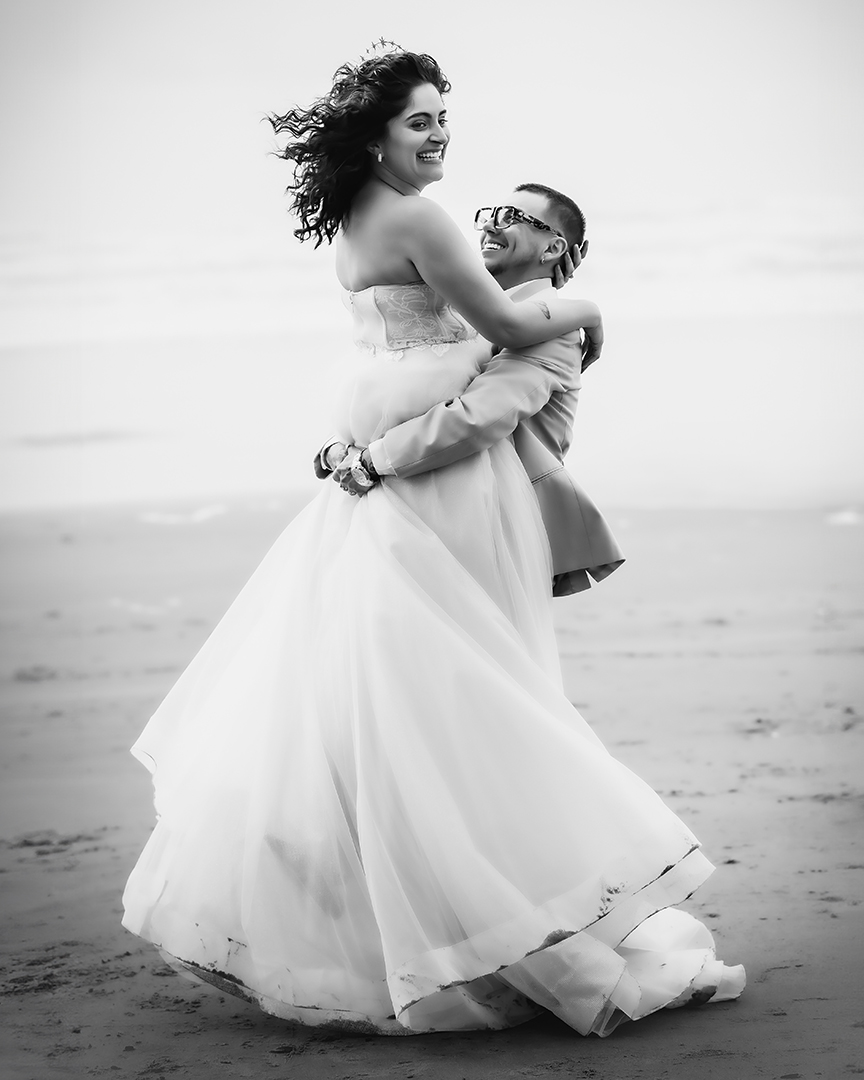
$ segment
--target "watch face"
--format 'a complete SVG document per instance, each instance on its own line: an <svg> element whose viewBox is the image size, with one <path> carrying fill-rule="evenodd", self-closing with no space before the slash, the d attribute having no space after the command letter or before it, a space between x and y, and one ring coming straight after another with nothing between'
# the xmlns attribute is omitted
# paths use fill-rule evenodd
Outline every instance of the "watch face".
<svg viewBox="0 0 864 1080"><path fill-rule="evenodd" d="M351 472L352 477L358 486L365 489L373 487L373 482L359 458L352 463Z"/></svg>

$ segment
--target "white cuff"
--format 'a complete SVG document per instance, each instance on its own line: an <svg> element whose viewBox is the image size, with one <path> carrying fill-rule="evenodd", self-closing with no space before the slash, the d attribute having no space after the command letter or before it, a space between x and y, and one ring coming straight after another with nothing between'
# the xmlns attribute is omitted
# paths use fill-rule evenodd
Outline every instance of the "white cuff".
<svg viewBox="0 0 864 1080"><path fill-rule="evenodd" d="M383 438L373 441L367 448L373 465L377 473L382 476L389 475L395 475L396 471L392 465L386 450Z"/></svg>

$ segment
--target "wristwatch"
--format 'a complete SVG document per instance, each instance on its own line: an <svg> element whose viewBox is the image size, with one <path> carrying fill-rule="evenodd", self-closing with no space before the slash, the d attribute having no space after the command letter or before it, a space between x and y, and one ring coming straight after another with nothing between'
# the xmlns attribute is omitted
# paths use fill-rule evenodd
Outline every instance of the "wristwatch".
<svg viewBox="0 0 864 1080"><path fill-rule="evenodd" d="M367 465L363 459L363 451L361 450L354 457L351 462L350 468L351 476L358 488L365 492L372 488L380 478L371 462Z"/></svg>

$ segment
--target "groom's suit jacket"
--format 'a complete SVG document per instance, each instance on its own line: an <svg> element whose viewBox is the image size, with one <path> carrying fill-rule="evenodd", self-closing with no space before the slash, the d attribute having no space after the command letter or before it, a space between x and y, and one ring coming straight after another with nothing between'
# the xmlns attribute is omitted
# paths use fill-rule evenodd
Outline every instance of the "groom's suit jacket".
<svg viewBox="0 0 864 1080"><path fill-rule="evenodd" d="M581 338L577 331L522 350L504 350L492 359L459 397L437 405L424 414L392 428L368 447L377 472L402 478L439 468L489 447L501 439L510 436L533 485L549 538L553 565L553 595L565 595L590 588L589 575L599 582L622 564L624 557L611 531L596 506L565 469L562 460L569 448L581 380ZM548 279L538 279L507 291L514 300L554 298L555 291Z"/></svg>

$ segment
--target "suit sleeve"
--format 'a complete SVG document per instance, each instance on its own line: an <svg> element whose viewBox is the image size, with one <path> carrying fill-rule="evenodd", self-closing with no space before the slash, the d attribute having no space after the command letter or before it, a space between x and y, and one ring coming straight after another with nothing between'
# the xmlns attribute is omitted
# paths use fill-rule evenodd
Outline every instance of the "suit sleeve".
<svg viewBox="0 0 864 1080"><path fill-rule="evenodd" d="M371 444L369 449L375 469L383 475L408 477L447 465L483 450L511 434L522 420L533 415L545 406L553 393L564 387L554 371L535 361L504 352L494 358L459 397L438 404L422 415L402 423Z"/></svg>

